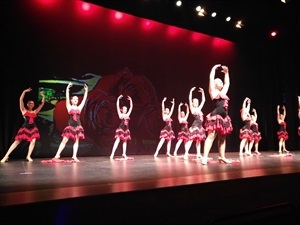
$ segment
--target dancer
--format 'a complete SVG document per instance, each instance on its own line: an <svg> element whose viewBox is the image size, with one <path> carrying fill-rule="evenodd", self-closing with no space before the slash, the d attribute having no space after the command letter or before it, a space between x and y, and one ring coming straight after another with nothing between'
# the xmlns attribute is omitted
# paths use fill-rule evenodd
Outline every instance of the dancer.
<svg viewBox="0 0 300 225"><path fill-rule="evenodd" d="M282 154L283 152L288 153L290 152L286 149L286 147L285 143L287 139L288 141L288 133L286 129L286 124L285 120L286 114L286 109L284 105L283 104L282 109L283 111L281 115L280 111L280 105L277 105L277 121L279 125L279 129L277 132L277 136L279 141L278 146L279 144L279 154Z"/></svg>
<svg viewBox="0 0 300 225"><path fill-rule="evenodd" d="M199 100L196 98L192 98L193 91L197 88L195 87L194 87L190 89L189 98L189 104L191 113L194 117L194 121L189 129L190 137L189 135L189 140L186 145L186 151L183 159L187 159L189 154L189 150L194 140L196 143L196 156L197 160L202 158L201 151L201 141L203 141L206 139L206 135L204 127L202 126L203 120L203 114L202 109L205 102L206 101L204 91L203 89L199 87L198 93L199 91L202 95L202 97L200 105L199 104Z"/></svg>
<svg viewBox="0 0 300 225"><path fill-rule="evenodd" d="M254 153L258 155L262 154L258 151L258 146L261 139L262 139L261 134L259 131L258 127L257 118L257 114L256 109L253 108L252 110L253 114L251 115L251 119L250 128L252 131L251 137L251 141L249 142L248 147L249 154L251 154L251 150L254 144Z"/></svg>
<svg viewBox="0 0 300 225"><path fill-rule="evenodd" d="M113 159L116 150L120 141L124 142L122 143L123 150L122 156L126 161L128 158L126 154L127 148L127 141L132 139L131 138L129 127L130 114L131 114L133 108L133 104L132 99L129 95L127 98L130 103L129 110L127 110L127 106L123 105L125 106L120 107L120 100L123 96L124 95L120 95L117 99L116 105L119 118L121 122L115 133L115 140L112 151L109 159Z"/></svg>
<svg viewBox="0 0 300 225"><path fill-rule="evenodd" d="M251 155L248 148L248 142L251 141L251 137L252 131L250 128L251 119L250 110L250 106L251 102L250 98L246 97L243 102L242 109L240 110L241 116L242 122L243 120L244 126L240 129L239 134L239 138L242 140L240 141L239 154L241 156L243 156L243 151L245 148L245 154L250 155Z"/></svg>
<svg viewBox="0 0 300 225"><path fill-rule="evenodd" d="M81 161L77 158L77 154L79 146L79 140L85 138L84 131L84 130L81 124L80 118L80 114L85 104L87 97L88 92L88 88L87 84L84 84L84 90L85 90L83 98L80 104L78 105L79 99L78 101L78 97L79 96L73 95L70 101L70 88L72 87L72 83L71 82L67 85L66 92L66 107L69 115L69 119L68 124L64 129L61 135L63 138L60 144L56 154L52 161L59 161L60 155L61 153L64 149L69 139L71 139L74 141L73 148L73 153L72 160L76 162L80 162Z"/></svg>
<svg viewBox="0 0 300 225"><path fill-rule="evenodd" d="M172 104L171 109L167 108L165 108L165 102L167 98L165 96L164 99L162 101L162 116L163 122L164 120L166 124L165 126L160 132L160 140L156 149L156 151L154 155L154 157L157 157L160 149L166 140L167 142L167 156L171 156L170 152L171 148L171 141L175 139L174 131L172 129L172 121L171 117L173 113L175 102L174 97L173 100L171 102Z"/></svg>
<svg viewBox="0 0 300 225"><path fill-rule="evenodd" d="M220 64L217 64L212 67L209 78L209 93L211 98L215 105L215 109L210 113L207 116L205 124L205 128L208 133L206 139L204 143L204 151L203 156L201 162L203 165L207 165L208 154L217 135L218 137L218 144L219 156L218 158L219 162L227 163L231 163L232 160L226 159L225 155L226 145L226 136L231 133L233 129L231 119L228 115L228 108L229 98L227 94L230 84L229 72L228 67ZM224 82L220 79L215 77L215 73L218 68L222 68L221 72L224 73Z"/></svg>
<svg viewBox="0 0 300 225"><path fill-rule="evenodd" d="M185 104L186 108L186 113L185 111L181 111L181 106L184 104L181 102L178 107L178 119L179 123L181 126L179 133L178 131L177 141L174 152L174 156L177 156L177 152L182 142L184 143L185 151L187 151L186 148L186 144L189 139L188 121L187 121L189 114L189 106L186 102Z"/></svg>
<svg viewBox="0 0 300 225"><path fill-rule="evenodd" d="M40 139L40 134L35 122L35 119L40 111L44 105L45 100L45 96L43 92L39 92L42 97L41 103L35 110L34 107L35 105L33 100L28 100L25 108L24 102L24 98L26 93L32 91L32 88L28 88L24 90L20 96L19 101L19 105L22 116L23 114L24 121L23 125L19 129L15 137L15 141L12 143L4 157L2 158L1 163L8 161L10 155L22 141L26 141L29 142L28 152L26 158L27 161L32 161L34 160L30 157L34 149L36 141Z"/></svg>

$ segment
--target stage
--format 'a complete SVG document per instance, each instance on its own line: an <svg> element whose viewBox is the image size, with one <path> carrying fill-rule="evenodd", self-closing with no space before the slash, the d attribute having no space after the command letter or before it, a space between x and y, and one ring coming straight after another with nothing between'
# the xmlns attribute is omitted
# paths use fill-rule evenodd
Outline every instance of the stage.
<svg viewBox="0 0 300 225"><path fill-rule="evenodd" d="M261 224L296 224L300 221L299 217L300 195L300 151L293 151L289 154L279 155L277 151L261 151L261 155L239 156L237 152L227 152L226 156L234 162L230 164L218 163L217 158L217 153L211 153L208 165L202 165L192 153L187 161L180 155L172 158L160 153L157 158L152 155L128 155L133 159L123 160L117 154L113 160L107 156L87 157L79 157L80 162L72 162L71 158L63 157L64 162L50 163L45 158L34 158L34 162L28 162L23 159L10 159L7 163L0 163L0 190L1 220L6 222L2 224L25 224L29 223L54 224L119 224L123 223L136 224Z"/></svg>

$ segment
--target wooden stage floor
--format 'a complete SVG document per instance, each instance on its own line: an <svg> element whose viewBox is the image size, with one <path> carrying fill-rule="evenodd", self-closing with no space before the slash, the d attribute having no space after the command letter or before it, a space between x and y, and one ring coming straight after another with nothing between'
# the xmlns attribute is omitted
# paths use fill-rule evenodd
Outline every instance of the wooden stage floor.
<svg viewBox="0 0 300 225"><path fill-rule="evenodd" d="M122 207L126 209L126 215L119 212L121 216L130 218L133 224L138 220L129 216L130 211L127 207L142 215L153 219L146 219L145 223L170 224L182 223L193 224L212 224L226 224L218 222L227 215L242 215L243 213L276 206L276 210L281 207L286 211L286 207L293 208L291 215L296 210L298 216L300 199L300 151L292 151L290 155L280 155L275 151L261 151L261 155L239 156L237 152L227 152L226 157L233 160L232 164L218 163L217 158L217 153L211 153L209 163L205 166L195 159L195 155L191 154L188 160L184 160L182 155L175 157L167 157L164 153L155 158L151 155L129 155L134 158L130 160L121 160L121 157L116 155L113 161L107 156L79 157L80 162L72 162L66 157L67 162L48 163L42 158L34 158L34 162L28 162L23 159L10 159L7 163L0 163L0 205L4 212L15 212L30 208L36 211L45 206L52 208L45 215L48 219L49 224L60 224L52 218L60 206L70 207L80 203L81 207L73 208L75 214L81 214L80 219L72 215L73 219L61 224L78 224L91 213L83 212L82 207L96 207L104 213L113 215L117 210L122 211ZM108 215L100 220L104 223L118 224L122 220L110 219ZM202 219L195 222L191 219L184 219L184 215L194 214L198 214ZM162 216L172 212L183 215L177 219ZM161 218L155 221L149 214L145 214L144 210L151 211ZM7 225L11 221L20 222L16 219L7 218ZM246 224L232 221L233 216L228 224ZM93 217L95 224L101 224ZM161 207L166 207L169 209L157 209ZM201 215L201 209L205 216ZM121 197L123 193L126 197ZM109 208L110 212L105 211ZM90 209L94 211L98 209Z"/></svg>

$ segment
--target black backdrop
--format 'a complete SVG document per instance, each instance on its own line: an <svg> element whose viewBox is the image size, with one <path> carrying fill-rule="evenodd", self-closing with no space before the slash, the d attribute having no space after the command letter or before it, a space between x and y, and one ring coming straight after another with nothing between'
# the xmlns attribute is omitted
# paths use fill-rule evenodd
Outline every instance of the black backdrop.
<svg viewBox="0 0 300 225"><path fill-rule="evenodd" d="M297 115L298 106L297 97L300 93L299 86L299 36L292 36L276 40L268 40L263 43L238 44L218 38L124 14L119 19L115 11L93 5L88 11L82 9L83 2L76 0L69 1L13 0L11 1L1 1L2 45L1 71L3 106L1 125L1 156L5 154L23 120L20 113L18 101L21 93L25 88L32 87L33 91L27 95L25 100L31 98L38 104L38 89L42 86L40 80L60 81L50 88L64 90L67 81L91 82L87 74L101 78L99 82L90 87L88 102L82 117L87 136L86 140L80 143L79 155L109 155L112 147L114 131L118 125L119 121L116 114L115 101L118 94L133 95L134 108L130 122L133 139L128 145L128 154L153 154L158 142L159 130L164 126L160 110L161 100L166 96L169 101L175 97L176 106L172 117L174 130L178 131L177 116L177 107L180 102L187 102L190 88L194 86L205 88L206 102L203 111L206 115L213 108L208 93L208 78L211 67L219 62L229 67L231 82L229 93L230 100L229 113L233 121L234 131L228 137L227 151L238 151L239 145L238 131L242 125L239 113L244 97L250 97L252 101L251 106L257 110L260 129L263 138L259 147L261 151L274 150L279 149L276 134L278 127L276 120L276 104L285 104L287 109L286 123L290 138L287 142L287 148L292 151L300 148L297 130L299 123ZM39 119L40 137L32 157L53 157L60 139L60 127L65 123L56 121L64 118L64 109L60 107L62 114L56 113L49 121L45 118ZM27 143L23 143L11 154L12 158L25 157L27 150ZM70 154L72 142L70 142L65 154ZM54 106L50 104L43 109L52 111ZM214 145L212 151L218 151Z"/></svg>

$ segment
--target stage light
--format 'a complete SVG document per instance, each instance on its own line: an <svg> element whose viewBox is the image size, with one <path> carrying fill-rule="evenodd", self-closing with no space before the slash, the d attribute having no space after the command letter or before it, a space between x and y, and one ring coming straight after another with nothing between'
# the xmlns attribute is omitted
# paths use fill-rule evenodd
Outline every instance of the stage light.
<svg viewBox="0 0 300 225"><path fill-rule="evenodd" d="M231 19L231 17L227 17L226 20L228 23Z"/></svg>
<svg viewBox="0 0 300 225"><path fill-rule="evenodd" d="M271 37L274 38L278 35L278 32L276 31L271 31L270 34Z"/></svg>
<svg viewBox="0 0 300 225"><path fill-rule="evenodd" d="M201 10L201 6L197 6L196 9L197 13L198 12Z"/></svg>
<svg viewBox="0 0 300 225"><path fill-rule="evenodd" d="M237 22L235 26L238 28L242 28L244 26L241 20Z"/></svg>
<svg viewBox="0 0 300 225"><path fill-rule="evenodd" d="M214 11L211 15L212 17L216 17L217 13L215 12Z"/></svg>
<svg viewBox="0 0 300 225"><path fill-rule="evenodd" d="M201 9L198 13L199 16L205 16L206 13L204 9Z"/></svg>
<svg viewBox="0 0 300 225"><path fill-rule="evenodd" d="M201 8L201 6L197 6L196 8L196 12L197 11L199 16L205 16L206 14L206 12L204 8Z"/></svg>
<svg viewBox="0 0 300 225"><path fill-rule="evenodd" d="M180 0L176 2L176 4L177 6L181 6L182 4L182 0L181 2Z"/></svg>

